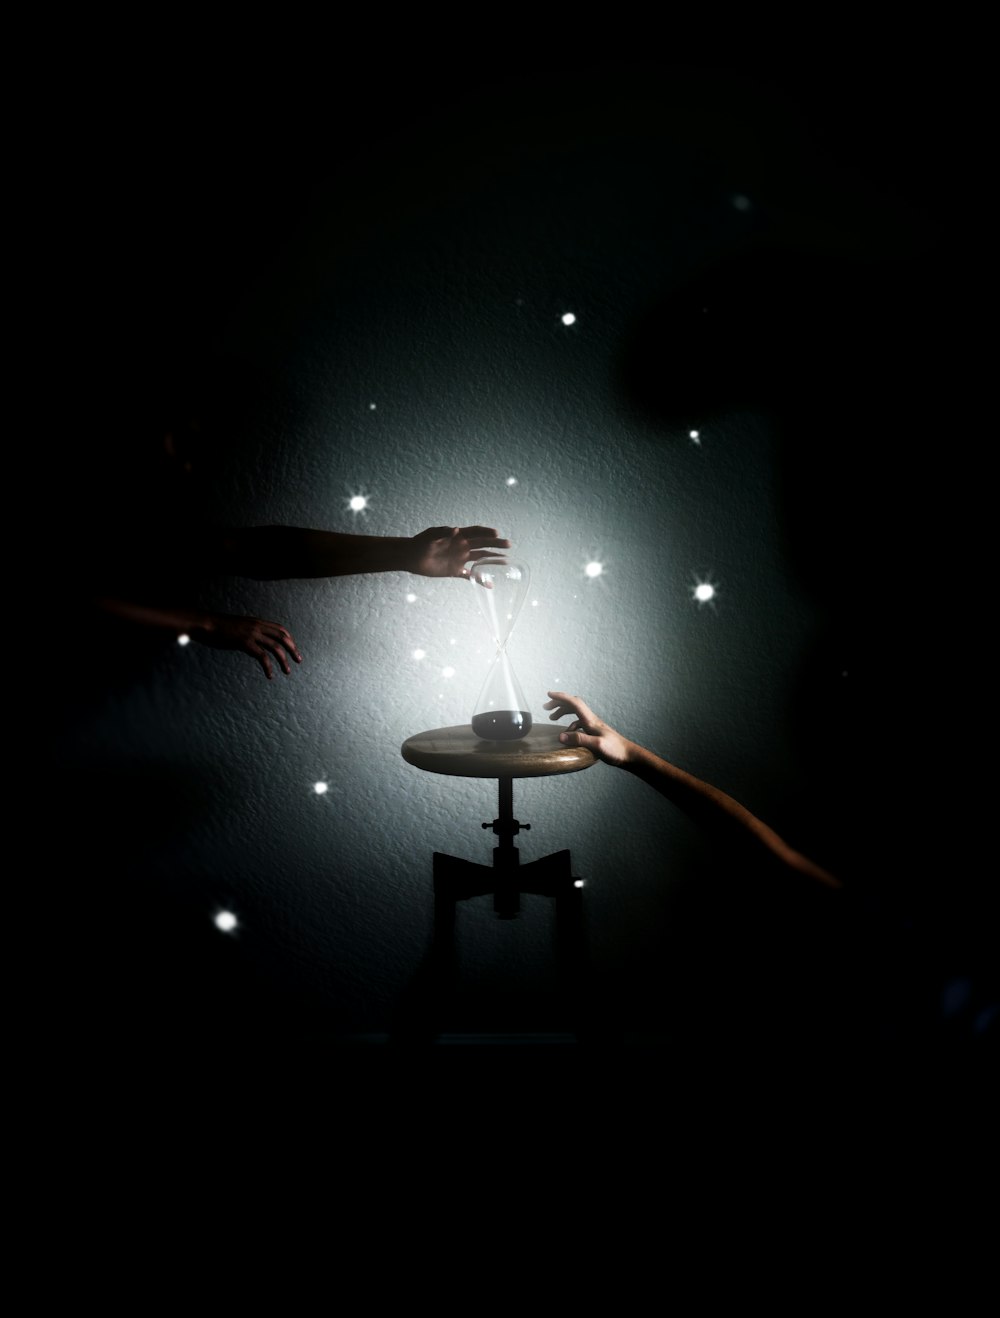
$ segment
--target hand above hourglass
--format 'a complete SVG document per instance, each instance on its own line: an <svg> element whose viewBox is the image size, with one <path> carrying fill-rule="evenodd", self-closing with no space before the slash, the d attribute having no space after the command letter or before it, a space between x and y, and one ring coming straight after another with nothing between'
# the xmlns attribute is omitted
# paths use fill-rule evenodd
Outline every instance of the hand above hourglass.
<svg viewBox="0 0 1000 1318"><path fill-rule="evenodd" d="M511 547L511 541L499 538L497 529L480 526L463 527L433 527L411 538L415 560L409 570L415 574L433 577L469 577L470 569L465 565L488 558L492 559L502 556L498 552Z"/></svg>

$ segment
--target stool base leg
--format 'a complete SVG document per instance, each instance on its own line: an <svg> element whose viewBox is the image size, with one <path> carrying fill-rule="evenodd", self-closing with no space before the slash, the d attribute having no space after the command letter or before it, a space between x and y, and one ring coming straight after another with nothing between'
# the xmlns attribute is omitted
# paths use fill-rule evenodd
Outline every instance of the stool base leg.
<svg viewBox="0 0 1000 1318"><path fill-rule="evenodd" d="M587 965L583 918L582 885L573 875L570 850L564 850L522 865L508 863L491 867L443 853L433 854L434 898L434 939L428 966L438 1007L443 1005L453 981L455 958L455 922L458 901L493 894L495 912L502 918L515 918L519 912L521 894L543 896L555 901L555 945L560 975L578 1018L576 1034L582 1034Z"/></svg>

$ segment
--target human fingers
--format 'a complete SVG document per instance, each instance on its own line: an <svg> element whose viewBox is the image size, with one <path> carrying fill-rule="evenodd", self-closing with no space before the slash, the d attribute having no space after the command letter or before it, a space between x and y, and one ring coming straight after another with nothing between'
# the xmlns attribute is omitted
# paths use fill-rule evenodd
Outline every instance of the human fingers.
<svg viewBox="0 0 1000 1318"><path fill-rule="evenodd" d="M572 713L580 719L583 725L601 727L601 722L585 702L579 697L556 691L549 691L550 701L545 704L544 708L558 710L550 715L550 720L558 719L568 713Z"/></svg>
<svg viewBox="0 0 1000 1318"><path fill-rule="evenodd" d="M554 711L549 715L550 721L554 721L570 713L574 712L571 708L560 701L553 700L545 703L543 709Z"/></svg>
<svg viewBox="0 0 1000 1318"><path fill-rule="evenodd" d="M273 678L273 673L270 661L267 652L254 642L249 642L247 646L247 653L259 661L269 681Z"/></svg>
<svg viewBox="0 0 1000 1318"><path fill-rule="evenodd" d="M480 526L460 527L457 532L460 536L467 540L471 546L478 548L490 546L497 548L511 548L512 541L500 537L498 529Z"/></svg>
<svg viewBox="0 0 1000 1318"><path fill-rule="evenodd" d="M293 638L288 630L282 626L274 623L271 634L294 659L298 663L302 663L302 656Z"/></svg>
<svg viewBox="0 0 1000 1318"><path fill-rule="evenodd" d="M277 661L285 675L290 675L291 670L285 650L279 642L270 638L261 641L261 645L272 654Z"/></svg>
<svg viewBox="0 0 1000 1318"><path fill-rule="evenodd" d="M470 550L466 555L463 561L468 562L476 562L485 559L492 559L497 557L494 551L488 550Z"/></svg>
<svg viewBox="0 0 1000 1318"><path fill-rule="evenodd" d="M599 755L601 750L599 737L587 734L580 731L571 730L560 733L559 740L562 744L572 747L581 747L589 750L593 753Z"/></svg>

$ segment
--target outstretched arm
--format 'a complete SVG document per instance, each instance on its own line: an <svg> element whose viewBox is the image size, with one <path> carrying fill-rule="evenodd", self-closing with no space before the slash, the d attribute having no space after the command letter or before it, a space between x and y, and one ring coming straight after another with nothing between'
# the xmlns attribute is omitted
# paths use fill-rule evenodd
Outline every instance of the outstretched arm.
<svg viewBox="0 0 1000 1318"><path fill-rule="evenodd" d="M399 570L430 577L468 577L467 564L493 557L511 545L493 527L433 527L414 536L397 538L354 535L283 526L266 526L207 532L199 547L201 565L258 580L320 577ZM303 660L292 636L282 625L259 618L216 614L184 608L163 607L116 598L100 598L95 603L103 612L145 627L189 635L191 639L210 646L243 651L259 662L269 680L273 675L273 659L286 675L290 673L289 656L298 664Z"/></svg>
<svg viewBox="0 0 1000 1318"><path fill-rule="evenodd" d="M467 564L491 557L510 546L510 541L500 538L496 529L482 526L430 528L412 537L377 537L282 526L227 529L222 535L219 567L225 571L259 580L323 577L399 570L430 577L468 577Z"/></svg>
<svg viewBox="0 0 1000 1318"><path fill-rule="evenodd" d="M626 769L647 783L718 837L749 847L787 869L834 889L843 887L840 881L790 846L776 833L739 803L715 787L696 778L621 735L596 716L581 698L550 690L550 699L543 708L551 710L551 721L571 713L575 720L559 738L565 745L585 747L611 766Z"/></svg>
<svg viewBox="0 0 1000 1318"><path fill-rule="evenodd" d="M268 679L273 677L272 658L287 676L291 671L288 655L300 664L302 657L291 634L280 624L254 617L215 614L197 610L143 605L115 598L101 598L96 601L97 607L107 614L152 629L188 635L192 640L217 648L239 650L251 656L261 665Z"/></svg>

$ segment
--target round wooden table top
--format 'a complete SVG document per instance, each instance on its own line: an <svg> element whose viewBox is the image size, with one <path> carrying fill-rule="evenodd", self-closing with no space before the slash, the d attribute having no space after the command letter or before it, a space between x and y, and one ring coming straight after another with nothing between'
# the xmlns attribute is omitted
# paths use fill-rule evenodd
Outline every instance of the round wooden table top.
<svg viewBox="0 0 1000 1318"><path fill-rule="evenodd" d="M468 724L422 732L407 739L400 750L405 761L425 770L445 775L500 778L529 777L575 772L591 767L597 760L588 749L564 746L558 741L559 733L566 728L553 725L534 726L526 736L512 741L486 741L476 736Z"/></svg>

